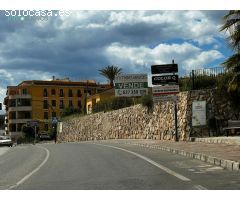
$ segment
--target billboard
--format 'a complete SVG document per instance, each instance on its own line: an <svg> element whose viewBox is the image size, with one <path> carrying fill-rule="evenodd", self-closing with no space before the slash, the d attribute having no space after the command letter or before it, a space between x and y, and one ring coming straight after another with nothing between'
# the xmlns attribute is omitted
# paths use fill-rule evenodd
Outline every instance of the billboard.
<svg viewBox="0 0 240 200"><path fill-rule="evenodd" d="M151 66L151 70L152 74L156 74L171 73L177 73L178 71L178 64L166 64L162 65L153 65Z"/></svg>
<svg viewBox="0 0 240 200"><path fill-rule="evenodd" d="M193 101L192 106L192 126L201 126L206 125L206 101Z"/></svg>
<svg viewBox="0 0 240 200"><path fill-rule="evenodd" d="M179 85L163 85L159 86L156 86L152 87L152 90L153 96L163 95L170 94L178 94L179 92Z"/></svg>
<svg viewBox="0 0 240 200"><path fill-rule="evenodd" d="M125 75L120 75L116 76L114 80L115 96L122 97L133 97L146 95L148 92L148 81L147 74L127 74Z"/></svg>
<svg viewBox="0 0 240 200"><path fill-rule="evenodd" d="M170 84L168 83L173 84L177 84L178 82L178 75L166 75L162 76L152 76L152 84L155 85Z"/></svg>

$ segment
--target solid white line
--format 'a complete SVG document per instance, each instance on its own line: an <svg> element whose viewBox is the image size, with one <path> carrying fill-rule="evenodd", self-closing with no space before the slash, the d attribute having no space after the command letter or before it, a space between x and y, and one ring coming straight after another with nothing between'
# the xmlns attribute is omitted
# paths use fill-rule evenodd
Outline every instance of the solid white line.
<svg viewBox="0 0 240 200"><path fill-rule="evenodd" d="M191 181L190 179L182 175L177 173L170 169L146 157L132 151L131 151L121 148L109 145L96 144L99 145L104 146L120 150L127 152L136 156L140 158L157 167L171 175L172 175L183 181Z"/></svg>
<svg viewBox="0 0 240 200"><path fill-rule="evenodd" d="M208 189L200 185L194 185L195 188L199 190L206 190Z"/></svg>
<svg viewBox="0 0 240 200"><path fill-rule="evenodd" d="M14 188L19 186L19 185L23 183L28 179L42 167L47 161L50 155L49 150L43 147L38 146L38 147L43 149L45 150L47 154L45 158L41 164L31 172L24 177L14 185L8 188L9 190L14 189Z"/></svg>

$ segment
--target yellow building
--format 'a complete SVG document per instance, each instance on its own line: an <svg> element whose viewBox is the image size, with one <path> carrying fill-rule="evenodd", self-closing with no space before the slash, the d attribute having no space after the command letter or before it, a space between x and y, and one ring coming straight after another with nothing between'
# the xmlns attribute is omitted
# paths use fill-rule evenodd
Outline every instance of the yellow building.
<svg viewBox="0 0 240 200"><path fill-rule="evenodd" d="M86 100L87 96L96 94L110 88L110 85L104 84L96 84L96 82L91 80L79 82L74 82L67 79L55 79L53 76L53 80L49 81L41 81L37 80L25 81L21 82L18 86L7 86L7 97L3 100L6 107L7 125L7 134L11 135L12 139L19 137L22 133L22 126L30 122L34 121L38 121L39 132L44 131L50 131L52 124L52 119L56 118L60 119L62 111L66 108L70 107L77 109L82 113L86 112Z"/></svg>
<svg viewBox="0 0 240 200"><path fill-rule="evenodd" d="M102 101L110 98L115 96L115 92L113 87L112 89L109 89L96 94L94 94L88 97L87 100L87 114L93 113L92 112L92 110L95 104L100 101L102 100Z"/></svg>

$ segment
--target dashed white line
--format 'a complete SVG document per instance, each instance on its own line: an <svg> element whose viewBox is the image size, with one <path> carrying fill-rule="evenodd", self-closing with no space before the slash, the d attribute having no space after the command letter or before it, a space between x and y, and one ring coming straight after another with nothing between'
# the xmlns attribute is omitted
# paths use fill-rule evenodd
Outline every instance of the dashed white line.
<svg viewBox="0 0 240 200"><path fill-rule="evenodd" d="M49 150L43 147L37 146L40 148L44 149L46 152L46 156L42 163L36 168L31 172L24 177L14 185L11 186L7 189L9 190L13 189L17 187L21 184L23 183L28 179L35 173L39 170L40 170L40 169L47 161L50 155Z"/></svg>

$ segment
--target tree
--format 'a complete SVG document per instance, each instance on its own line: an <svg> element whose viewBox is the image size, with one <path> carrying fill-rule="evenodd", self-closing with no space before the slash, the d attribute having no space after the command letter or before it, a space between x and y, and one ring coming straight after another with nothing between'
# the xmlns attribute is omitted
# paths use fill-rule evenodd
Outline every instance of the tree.
<svg viewBox="0 0 240 200"><path fill-rule="evenodd" d="M108 66L104 68L99 70L100 74L107 78L110 82L111 87L113 87L113 81L116 75L119 75L121 73L122 69L118 67L114 66Z"/></svg>
<svg viewBox="0 0 240 200"><path fill-rule="evenodd" d="M223 18L223 24L220 30L221 31L225 31L229 33L229 37L227 39L229 42L229 44L232 49L234 53L234 54L222 63L223 65L228 71L231 76L229 79L228 84L227 91L229 94L230 99L233 104L236 109L237 107L237 112L239 112L240 108L239 104L240 100L240 11L238 10L233 10L226 14Z"/></svg>
<svg viewBox="0 0 240 200"><path fill-rule="evenodd" d="M231 47L235 53L235 54L231 56L226 60L223 62L223 66L230 71L233 75L229 83L228 91L235 91L239 88L240 88L240 42L240 11L238 10L231 10L233 11L229 11L229 13L223 17L223 21L224 23L221 28L220 31L224 31L224 30L229 32L229 37L227 38Z"/></svg>

